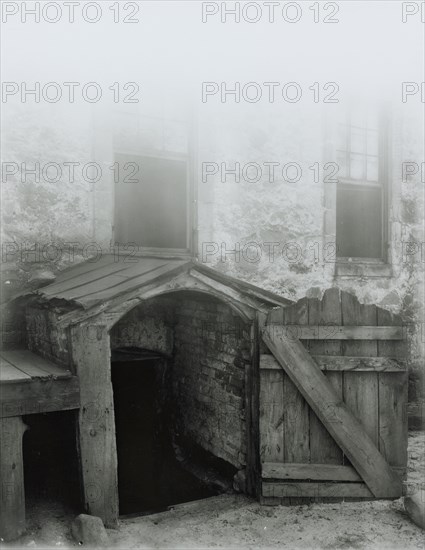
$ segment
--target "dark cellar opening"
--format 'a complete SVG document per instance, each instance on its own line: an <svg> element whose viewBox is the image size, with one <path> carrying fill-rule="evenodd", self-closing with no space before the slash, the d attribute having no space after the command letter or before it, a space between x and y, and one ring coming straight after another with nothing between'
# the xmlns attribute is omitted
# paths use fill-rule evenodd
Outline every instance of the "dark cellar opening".
<svg viewBox="0 0 425 550"><path fill-rule="evenodd" d="M220 459L203 450L192 445L185 447L185 442L178 439L173 430L173 402L170 391L170 360L158 354L142 350L131 353L130 350L114 350L112 354L111 371L114 399L118 468L119 510L120 515L145 514L167 509L171 505L200 499L216 495L229 489L229 484L223 483L222 479L232 479L235 469Z"/></svg>
<svg viewBox="0 0 425 550"><path fill-rule="evenodd" d="M81 508L78 462L76 443L76 411L61 411L47 413L27 415L22 418L28 429L24 432L23 443L23 453L25 496L27 510L42 508L42 503L47 506L51 503L60 503L64 508L76 513Z"/></svg>

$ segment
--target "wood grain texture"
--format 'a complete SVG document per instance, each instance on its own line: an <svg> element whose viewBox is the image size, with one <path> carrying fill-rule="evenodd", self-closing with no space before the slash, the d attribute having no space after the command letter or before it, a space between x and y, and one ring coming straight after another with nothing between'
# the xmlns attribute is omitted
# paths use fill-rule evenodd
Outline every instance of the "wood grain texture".
<svg viewBox="0 0 425 550"><path fill-rule="evenodd" d="M1 398L1 402L0 417L5 418L20 415L25 415L77 409L80 407L80 398L79 381L76 375L68 378L52 379L41 378L37 379L32 379L21 384L17 383L2 385L0 390Z"/></svg>
<svg viewBox="0 0 425 550"><path fill-rule="evenodd" d="M303 464L291 463L287 464L277 463L264 463L262 466L262 475L263 479L276 479L299 480L344 481L354 481L361 482L362 480L356 471L350 466L327 464Z"/></svg>
<svg viewBox="0 0 425 550"><path fill-rule="evenodd" d="M356 469L376 497L387 498L400 496L402 490L401 481L392 471L387 463L360 424L341 401L341 399L305 349L300 343L287 339L284 333L278 335L267 326L264 330L263 337L267 345L305 399Z"/></svg>
<svg viewBox="0 0 425 550"><path fill-rule="evenodd" d="M321 482L266 482L262 482L262 493L264 497L296 497L301 498L305 497L330 498L357 497L362 497L371 498L373 495L365 483Z"/></svg>
<svg viewBox="0 0 425 550"><path fill-rule="evenodd" d="M0 456L0 491L1 495L0 518L0 538L5 541L15 540L25 532L25 497L23 463L22 444L23 435L26 429L26 427L19 415L11 418L4 418L0 420L1 451Z"/></svg>
<svg viewBox="0 0 425 550"><path fill-rule="evenodd" d="M311 459L312 463L343 464L344 461L343 452L313 410L310 410L310 447ZM332 288L325 292L321 301L314 299L309 301L308 314L308 323L314 325L324 325L327 330L332 330L333 325L340 325L342 321L340 302L340 293L338 289ZM325 357L330 357L341 354L342 347L342 343L338 341L309 341L308 346L310 353L321 353ZM342 377L341 373L326 373L327 380L342 401L343 394L342 391Z"/></svg>
<svg viewBox="0 0 425 550"><path fill-rule="evenodd" d="M260 414L259 418L260 430L260 454L262 462L276 462L284 460L284 418L283 383L284 371L261 372L260 391Z"/></svg>
<svg viewBox="0 0 425 550"><path fill-rule="evenodd" d="M2 357L0 360L0 383L3 384L17 382L31 381L31 376L30 376L22 371Z"/></svg>
<svg viewBox="0 0 425 550"><path fill-rule="evenodd" d="M311 325L289 324L285 326L286 338L304 340L323 340L327 341L352 340L404 340L404 332L403 327L391 326L375 326L367 325L361 326L349 325L345 326L337 325ZM277 324L277 330L280 331L280 326Z"/></svg>
<svg viewBox="0 0 425 550"><path fill-rule="evenodd" d="M408 436L407 421L407 390L408 382L407 373L379 373L379 446L382 453L387 459L391 466L404 468L407 464L407 440Z"/></svg>
<svg viewBox="0 0 425 550"><path fill-rule="evenodd" d="M71 327L70 337L72 358L80 383L81 389L80 396L81 404L78 421L78 432L80 455L80 465L83 487L85 509L91 514L101 517L107 527L116 527L118 518L118 495L117 462L113 397L110 373L110 344L108 330L102 325L97 326L96 337L93 337L93 324L90 338L88 338L87 326L81 324Z"/></svg>
<svg viewBox="0 0 425 550"><path fill-rule="evenodd" d="M0 355L29 376L33 378L45 377L62 378L68 378L71 376L71 372L66 368L59 366L48 360L28 350L12 350L8 351L2 351Z"/></svg>
<svg viewBox="0 0 425 550"><path fill-rule="evenodd" d="M347 406L361 423L374 443L378 446L379 430L378 407L379 402L378 383L378 374L372 372L368 373L362 372L345 372L344 377L344 400ZM342 293L341 302L343 322L352 325L372 325L377 323L377 315L376 306L359 304L357 298L347 293ZM377 341L355 340L342 342L343 353L350 356L377 356Z"/></svg>
<svg viewBox="0 0 425 550"><path fill-rule="evenodd" d="M388 372L403 372L407 371L407 366L406 361L384 357L353 357L339 356L311 355L322 371L331 371ZM279 370L281 367L272 354L262 354L260 358L260 368L264 370Z"/></svg>

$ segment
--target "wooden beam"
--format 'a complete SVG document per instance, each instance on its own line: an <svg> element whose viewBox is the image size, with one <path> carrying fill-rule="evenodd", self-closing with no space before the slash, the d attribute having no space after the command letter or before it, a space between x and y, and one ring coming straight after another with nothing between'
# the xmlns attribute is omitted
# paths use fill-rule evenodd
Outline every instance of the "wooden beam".
<svg viewBox="0 0 425 550"><path fill-rule="evenodd" d="M258 312L250 328L251 341L250 345L251 363L245 370L245 418L247 457L246 468L246 489L248 494L254 497L259 497L261 490L260 484L261 474L261 470L259 444L260 439L259 428L259 417L260 405L259 401L260 387L259 352L260 334L265 322L265 315Z"/></svg>
<svg viewBox="0 0 425 550"><path fill-rule="evenodd" d="M89 337L88 324L79 324L70 328L70 338L72 358L80 383L80 397L81 403L78 422L79 454L80 466L83 486L84 504L88 513L101 517L105 525L112 528L117 526L118 518L118 489L114 407L112 386L110 374L110 341L107 327L98 324L97 338Z"/></svg>
<svg viewBox="0 0 425 550"><path fill-rule="evenodd" d="M21 536L25 531L25 500L22 443L23 435L27 427L24 424L20 416L9 418L0 419L1 450L0 457L0 497L1 501L0 512L0 540L7 541L13 540Z"/></svg>
<svg viewBox="0 0 425 550"><path fill-rule="evenodd" d="M311 355L322 371L361 371L384 372L393 372L398 373L407 371L406 361L384 357L357 357L341 356ZM262 354L260 358L260 369L271 370L281 369L281 367L273 355Z"/></svg>
<svg viewBox="0 0 425 550"><path fill-rule="evenodd" d="M359 422L348 409L302 344L298 341L288 339L284 330L278 332L275 327L266 326L263 332L264 341L330 434L341 448L374 495L381 498L399 497L402 493L402 483L378 450Z"/></svg>
<svg viewBox="0 0 425 550"><path fill-rule="evenodd" d="M189 273L194 279L203 283L204 285L213 289L225 298L229 298L235 301L243 304L257 311L261 311L266 314L270 308L266 306L261 305L258 299L252 298L233 288L217 281L214 279L201 273L195 269L191 269Z"/></svg>
<svg viewBox="0 0 425 550"><path fill-rule="evenodd" d="M1 384L0 389L1 400L0 417L1 418L66 410L78 409L80 405L79 379L75 376L56 380L50 379L34 379L26 380L21 383L13 383Z"/></svg>
<svg viewBox="0 0 425 550"><path fill-rule="evenodd" d="M330 481L341 481L360 482L362 481L355 469L350 466L337 465L331 464L279 463L264 463L262 466L262 478L272 479L295 480Z"/></svg>
<svg viewBox="0 0 425 550"><path fill-rule="evenodd" d="M345 325L341 326L337 325L299 325L295 324L285 325L280 325L270 324L269 326L272 330L276 329L278 333L284 330L288 339L309 340L403 340L405 337L405 332L403 326L355 326Z"/></svg>
<svg viewBox="0 0 425 550"><path fill-rule="evenodd" d="M373 498L373 495L365 483L337 483L317 482L313 483L293 482L262 482L262 497L277 497L281 498L290 497L304 497L309 498L313 497L320 498L333 498L338 497L342 498L346 497L357 498Z"/></svg>

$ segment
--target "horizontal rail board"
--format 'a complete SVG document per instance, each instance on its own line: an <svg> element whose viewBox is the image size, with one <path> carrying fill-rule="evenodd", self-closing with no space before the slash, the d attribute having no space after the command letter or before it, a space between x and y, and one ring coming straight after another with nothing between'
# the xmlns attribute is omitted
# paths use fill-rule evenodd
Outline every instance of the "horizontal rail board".
<svg viewBox="0 0 425 550"><path fill-rule="evenodd" d="M21 384L6 384L1 386L0 417L9 417L48 412L77 409L80 407L80 401L79 380L75 375L68 378L64 378L56 380L42 379L34 379L30 382L25 382Z"/></svg>
<svg viewBox="0 0 425 550"><path fill-rule="evenodd" d="M313 358L319 366L321 370L328 371L345 371L388 372L403 372L407 371L407 367L406 362L398 359L383 357L363 357L341 356L334 356L312 355ZM263 354L260 357L260 369L265 370L282 370L282 368L273 355Z"/></svg>
<svg viewBox="0 0 425 550"><path fill-rule="evenodd" d="M262 497L277 497L281 498L290 497L328 497L333 498L337 497L356 498L373 498L373 495L365 483L330 483L326 482L320 483L298 482L262 482Z"/></svg>
<svg viewBox="0 0 425 550"><path fill-rule="evenodd" d="M270 324L268 327L270 336L284 334L288 339L311 340L403 340L405 337L405 331L403 326L366 326L344 325L306 325L290 324L286 325L278 324Z"/></svg>
<svg viewBox="0 0 425 550"><path fill-rule="evenodd" d="M350 466L327 464L323 464L275 463L262 463L262 475L263 479L309 480L324 481L341 481L360 482L362 481L355 469Z"/></svg>

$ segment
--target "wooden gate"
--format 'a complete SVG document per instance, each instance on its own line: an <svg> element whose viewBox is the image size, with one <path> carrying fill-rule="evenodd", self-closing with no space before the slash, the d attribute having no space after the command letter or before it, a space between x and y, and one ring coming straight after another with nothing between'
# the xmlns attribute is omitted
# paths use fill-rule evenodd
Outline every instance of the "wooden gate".
<svg viewBox="0 0 425 550"><path fill-rule="evenodd" d="M399 318L373 305L361 305L353 295L334 289L327 290L322 299L302 299L291 307L272 310L262 333L265 346L260 357L260 454L262 470L261 491L263 503L300 503L312 498L396 498L401 496L407 457L407 384L405 331Z"/></svg>

